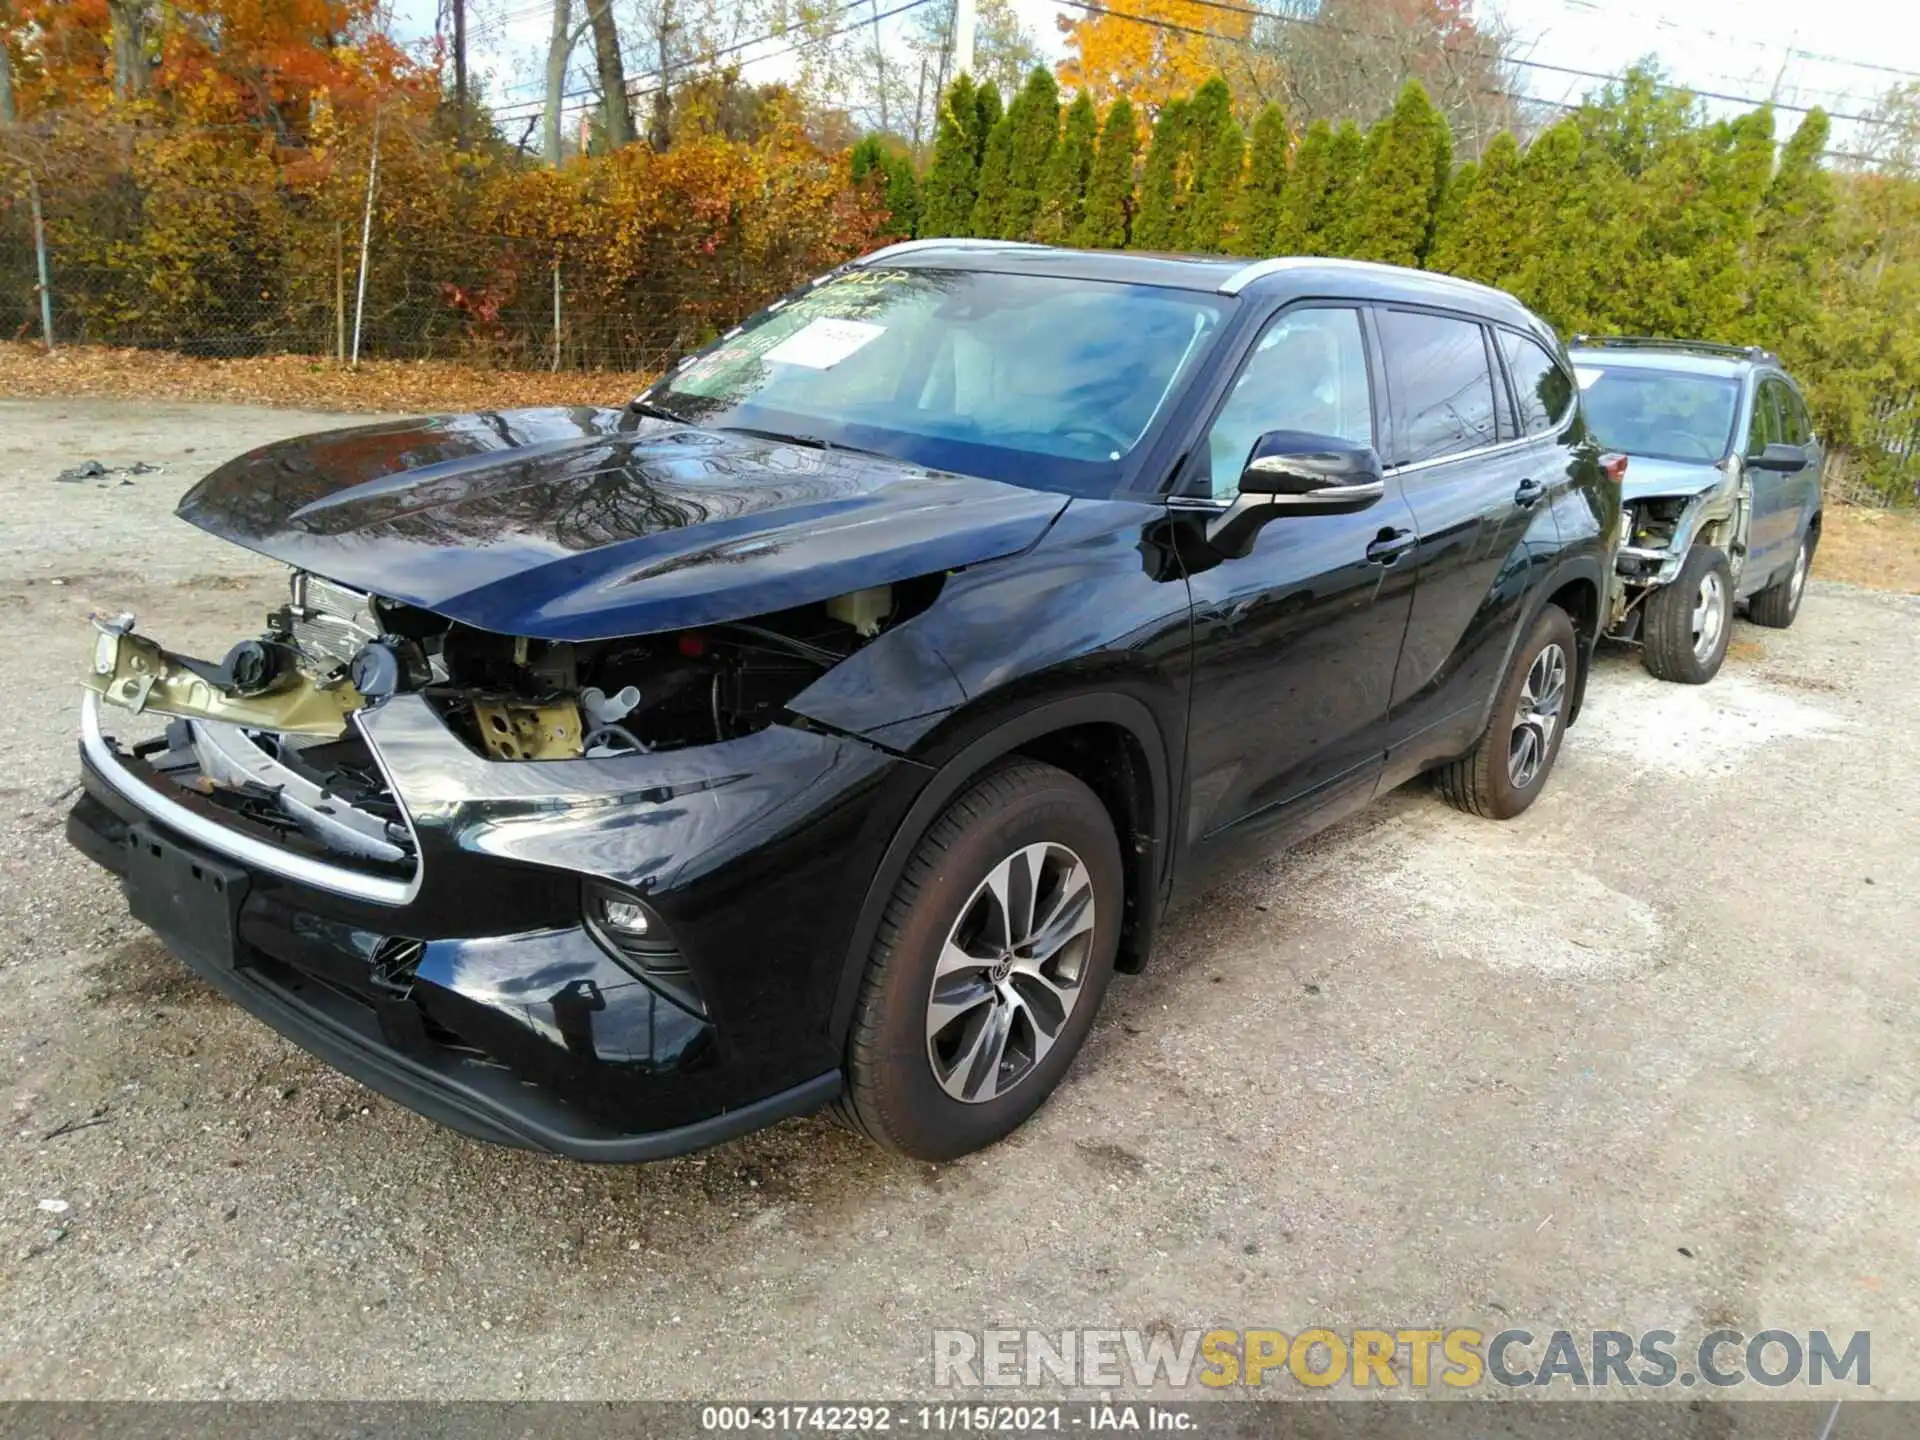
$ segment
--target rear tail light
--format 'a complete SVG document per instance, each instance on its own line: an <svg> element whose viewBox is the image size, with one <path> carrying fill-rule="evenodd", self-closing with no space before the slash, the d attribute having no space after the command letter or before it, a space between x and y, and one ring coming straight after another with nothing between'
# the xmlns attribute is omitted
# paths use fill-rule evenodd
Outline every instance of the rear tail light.
<svg viewBox="0 0 1920 1440"><path fill-rule="evenodd" d="M1612 482L1623 483L1627 471L1629 458L1626 454L1614 453L1602 457L1600 464L1602 469Z"/></svg>

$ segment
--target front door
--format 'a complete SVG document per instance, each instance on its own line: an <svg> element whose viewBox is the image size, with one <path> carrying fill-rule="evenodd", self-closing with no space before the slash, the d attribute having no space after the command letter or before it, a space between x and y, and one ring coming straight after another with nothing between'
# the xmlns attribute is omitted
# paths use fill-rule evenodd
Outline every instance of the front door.
<svg viewBox="0 0 1920 1440"><path fill-rule="evenodd" d="M1413 515L1391 480L1385 498L1364 511L1344 516L1283 516L1264 526L1248 554L1194 570L1190 577L1194 633L1188 759L1188 837L1200 869L1295 838L1370 798L1384 757L1384 724L1412 593L1403 558L1413 547ZM1229 503L1238 493L1238 477L1259 435L1272 430L1303 431L1377 445L1370 345L1363 313L1354 307L1305 305L1281 311L1262 332L1181 478L1181 493Z"/></svg>

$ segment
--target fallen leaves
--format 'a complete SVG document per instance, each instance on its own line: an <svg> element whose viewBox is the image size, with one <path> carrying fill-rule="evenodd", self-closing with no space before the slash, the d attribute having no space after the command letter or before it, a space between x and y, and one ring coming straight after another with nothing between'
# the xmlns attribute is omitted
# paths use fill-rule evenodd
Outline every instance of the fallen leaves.
<svg viewBox="0 0 1920 1440"><path fill-rule="evenodd" d="M451 361L364 360L357 369L308 356L280 355L235 359L192 358L169 352L92 346L66 346L51 354L29 344L0 343L0 396L41 399L92 396L169 401L200 401L348 412L430 413L554 405L622 405L649 382L650 375L606 372L522 372L494 370Z"/></svg>
<svg viewBox="0 0 1920 1440"><path fill-rule="evenodd" d="M1822 531L1813 567L1815 577L1843 581L1872 588L1920 594L1920 517L1908 511L1875 509L1829 503L1822 515Z"/></svg>

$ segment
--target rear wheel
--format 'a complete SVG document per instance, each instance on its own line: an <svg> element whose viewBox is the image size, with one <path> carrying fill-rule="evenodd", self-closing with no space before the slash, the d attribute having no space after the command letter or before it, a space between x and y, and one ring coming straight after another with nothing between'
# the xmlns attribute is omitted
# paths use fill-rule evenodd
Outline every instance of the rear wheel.
<svg viewBox="0 0 1920 1440"><path fill-rule="evenodd" d="M1002 1139L1039 1108L1066 1072L1091 1026L1113 969L1125 893L1120 848L1106 809L1084 782L1037 761L1017 761L986 775L956 799L922 839L889 901L858 997L847 1057L848 1090L834 1110L840 1121L888 1148L923 1160L948 1160Z"/></svg>
<svg viewBox="0 0 1920 1440"><path fill-rule="evenodd" d="M1724 660L1731 632L1733 591L1730 568L1725 554L1706 545L1692 548L1673 582L1653 592L1646 600L1642 634L1644 667L1659 680L1701 685L1713 679Z"/></svg>
<svg viewBox="0 0 1920 1440"><path fill-rule="evenodd" d="M1556 605L1547 604L1516 653L1496 698L1489 726L1471 751L1435 771L1437 785L1445 799L1457 808L1487 818L1504 819L1518 815L1530 805L1544 787L1560 748L1578 661L1578 639L1570 617Z"/></svg>
<svg viewBox="0 0 1920 1440"><path fill-rule="evenodd" d="M1749 617L1756 624L1770 628L1789 628L1797 616L1809 571L1814 543L1813 535L1809 532L1802 537L1792 568L1786 577L1752 596L1749 605Z"/></svg>

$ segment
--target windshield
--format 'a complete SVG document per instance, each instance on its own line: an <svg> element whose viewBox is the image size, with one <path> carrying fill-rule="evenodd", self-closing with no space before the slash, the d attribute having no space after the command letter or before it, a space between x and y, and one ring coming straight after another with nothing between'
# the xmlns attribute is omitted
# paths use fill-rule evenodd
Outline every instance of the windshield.
<svg viewBox="0 0 1920 1440"><path fill-rule="evenodd" d="M1126 460L1221 326L1224 302L1212 295L1153 286L957 271L860 269L781 303L680 365L642 398L705 427L753 429L876 451L918 464L1090 497L1114 491Z"/></svg>
<svg viewBox="0 0 1920 1440"><path fill-rule="evenodd" d="M1575 370L1582 391L1584 418L1603 446L1629 454L1669 460L1716 462L1727 454L1732 444L1734 419L1739 397L1739 383L1731 378L1634 367L1605 368L1578 363Z"/></svg>

